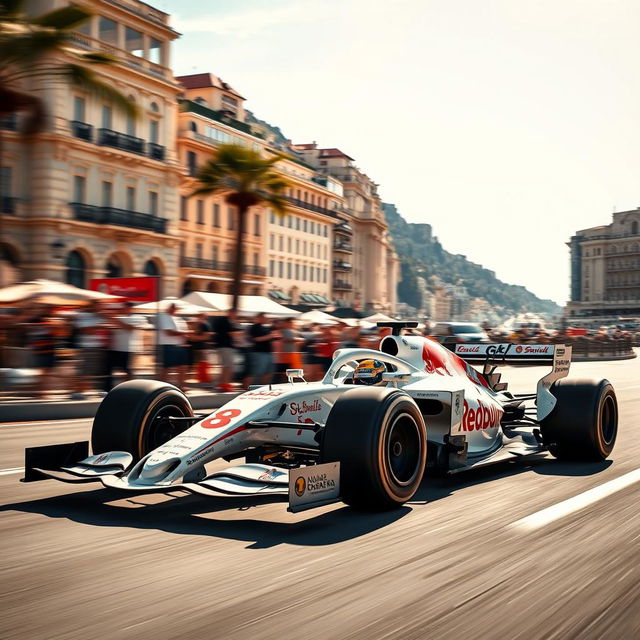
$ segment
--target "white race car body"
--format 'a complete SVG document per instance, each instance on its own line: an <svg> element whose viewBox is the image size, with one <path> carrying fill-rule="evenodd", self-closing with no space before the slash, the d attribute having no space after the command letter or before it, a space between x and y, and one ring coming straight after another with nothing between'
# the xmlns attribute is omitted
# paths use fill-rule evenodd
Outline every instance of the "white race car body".
<svg viewBox="0 0 640 640"><path fill-rule="evenodd" d="M342 394L354 389L352 374L358 361L374 358L385 363L388 372L383 375L383 384L400 389L416 403L424 418L430 454L427 464L452 472L491 461L544 450L541 441L530 432L514 432L505 427L505 412L521 407L521 415L525 416L524 401L537 400L537 420L543 419L553 408L556 399L548 392L551 382L568 374L571 350L561 345L526 345L526 349L512 345L456 345L457 354L434 341L420 337L393 335L382 339L380 350L360 349L343 349L336 352L331 366L321 382L308 383L301 379L301 372L289 372L289 383L259 387L241 394L206 417L201 417L185 430L133 463L134 457L125 452L106 452L54 470L41 464L27 463L28 473L70 481L100 480L109 487L141 491L181 488L209 495L217 493L236 494L287 493L289 489L289 470L296 467L295 459L305 459L300 466L312 466L319 456L321 433L333 407ZM554 364L553 371L539 382L537 392L518 399L506 393L492 367L486 366L487 360L505 362L540 363ZM219 458L231 459L265 450L278 452L294 462L288 465L244 464L207 476L205 465ZM485 361L485 372L481 373L463 359Z"/></svg>

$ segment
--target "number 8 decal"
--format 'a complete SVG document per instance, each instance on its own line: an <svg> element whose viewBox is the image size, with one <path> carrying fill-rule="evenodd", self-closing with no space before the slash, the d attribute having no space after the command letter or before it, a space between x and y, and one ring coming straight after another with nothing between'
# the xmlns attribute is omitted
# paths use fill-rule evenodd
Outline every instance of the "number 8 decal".
<svg viewBox="0 0 640 640"><path fill-rule="evenodd" d="M203 421L200 426L204 428L219 428L228 425L231 420L241 414L241 410L237 409L225 409L227 410L220 411Z"/></svg>

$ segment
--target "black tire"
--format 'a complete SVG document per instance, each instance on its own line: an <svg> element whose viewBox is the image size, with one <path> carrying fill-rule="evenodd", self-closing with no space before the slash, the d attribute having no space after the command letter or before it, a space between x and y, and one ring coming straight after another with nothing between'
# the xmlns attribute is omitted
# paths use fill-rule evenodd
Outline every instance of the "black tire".
<svg viewBox="0 0 640 640"><path fill-rule="evenodd" d="M426 430L423 418L415 402L405 393L396 389L372 387L357 387L344 392L337 400L330 412L323 432L321 444L321 461L326 462L341 462L340 484L342 501L356 508L374 510L383 510L397 507L413 497L420 485L426 464L427 445Z"/></svg>
<svg viewBox="0 0 640 640"><path fill-rule="evenodd" d="M617 434L618 412L616 395L612 385L605 379L600 380L582 379L561 379L551 386L550 391L557 399L557 403L550 415L541 422L542 436L550 451L556 458L564 460L589 461L601 461L606 459L613 449Z"/></svg>
<svg viewBox="0 0 640 640"><path fill-rule="evenodd" d="M94 454L110 451L125 451L133 455L135 461L186 429L185 425L173 427L166 422L161 423L155 419L159 416L175 416L180 417L193 416L193 410L187 397L177 388L165 382L154 380L133 380L122 383L111 390L103 400L99 406L93 422L91 438L92 450Z"/></svg>

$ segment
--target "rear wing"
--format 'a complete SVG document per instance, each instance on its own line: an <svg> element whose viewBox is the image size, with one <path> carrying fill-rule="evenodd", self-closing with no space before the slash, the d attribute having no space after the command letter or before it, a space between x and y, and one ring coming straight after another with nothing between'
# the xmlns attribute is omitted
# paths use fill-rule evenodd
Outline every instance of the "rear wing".
<svg viewBox="0 0 640 640"><path fill-rule="evenodd" d="M518 365L534 365L553 364L556 352L560 349L560 355L566 355L566 349L565 345L545 344L514 344L508 343L486 344L463 344L455 344L454 353L466 362L473 363L484 363Z"/></svg>

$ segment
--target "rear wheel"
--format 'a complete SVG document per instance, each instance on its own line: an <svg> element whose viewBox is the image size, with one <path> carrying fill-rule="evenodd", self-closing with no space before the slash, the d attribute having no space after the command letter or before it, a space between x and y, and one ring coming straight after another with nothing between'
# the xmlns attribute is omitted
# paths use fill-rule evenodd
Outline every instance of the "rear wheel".
<svg viewBox="0 0 640 640"><path fill-rule="evenodd" d="M541 430L544 440L548 444L550 452L558 459L592 461L601 461L607 458L614 446L617 434L618 412L616 396L613 387L608 380L570 379L561 379L551 386L550 391L557 399L556 405L550 415L541 422Z"/></svg>
<svg viewBox="0 0 640 640"><path fill-rule="evenodd" d="M122 383L110 391L99 406L93 423L91 439L92 449L94 454L110 451L125 451L131 454L135 461L185 430L186 425L178 423L172 423L162 418L193 416L193 411L188 399L179 389L165 382L154 380L133 380Z"/></svg>
<svg viewBox="0 0 640 640"><path fill-rule="evenodd" d="M341 497L344 502L356 508L379 510L396 507L411 499L419 487L424 473L427 449L426 430L423 418L415 402L406 394L396 389L363 387L346 390L337 400L329 415L323 432L321 448L321 458L323 462L340 462Z"/></svg>

